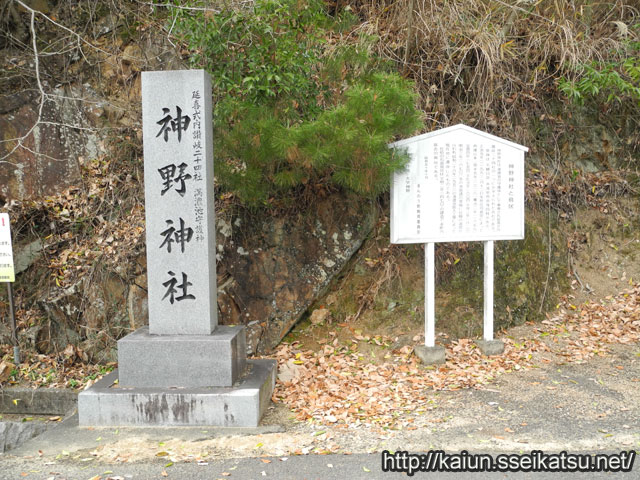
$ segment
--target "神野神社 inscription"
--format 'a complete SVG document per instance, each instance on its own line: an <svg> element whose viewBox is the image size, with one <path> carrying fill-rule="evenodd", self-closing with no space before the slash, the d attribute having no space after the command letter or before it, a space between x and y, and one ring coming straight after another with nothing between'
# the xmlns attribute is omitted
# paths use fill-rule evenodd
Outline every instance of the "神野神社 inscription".
<svg viewBox="0 0 640 480"><path fill-rule="evenodd" d="M150 334L209 334L216 325L215 227L213 207L213 192L206 191L213 188L213 175L211 99L204 93L209 91L209 76L204 71L179 71L175 72L143 72L143 130L145 169L145 202L147 225L147 251Z"/></svg>

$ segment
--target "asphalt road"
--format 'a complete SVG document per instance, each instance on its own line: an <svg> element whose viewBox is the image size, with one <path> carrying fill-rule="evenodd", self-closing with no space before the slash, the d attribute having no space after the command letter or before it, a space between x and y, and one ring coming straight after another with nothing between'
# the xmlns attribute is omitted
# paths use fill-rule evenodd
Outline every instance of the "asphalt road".
<svg viewBox="0 0 640 480"><path fill-rule="evenodd" d="M67 462L60 462L53 465L42 465L36 461L31 464L6 461L0 457L0 479L86 480L93 479L134 480L171 478L200 480L225 479L261 480L270 478L283 480L318 479L334 479L365 480L407 477L405 473L389 473L381 471L381 454L355 454L353 455L312 455L285 457L231 459L212 461L201 465L193 463L179 463L167 467L165 461L160 460L151 462L116 465L94 464L90 465ZM489 479L557 479L561 478L580 479L640 479L640 462L635 462L633 472L555 473L524 472L512 473L507 472L483 473L416 473L412 478Z"/></svg>
<svg viewBox="0 0 640 480"><path fill-rule="evenodd" d="M0 479L68 480L181 479L378 479L407 477L404 473L382 472L381 450L407 450L411 452L440 449L450 453L466 450L472 453L487 452L495 456L504 453L526 453L538 450L549 452L616 453L640 448L640 355L637 344L617 347L609 356L591 359L585 364L542 362L538 368L501 376L486 388L432 393L434 408L415 418L415 429L383 432L370 428L333 428L292 420L290 412L281 404L266 415L261 426L248 429L193 427L157 427L105 428L78 427L76 415L69 417L23 445L0 456ZM557 473L416 473L413 478L530 479L640 479L640 458L636 458L633 472ZM329 455L316 454L323 451L340 452ZM196 458L203 458L206 463L196 464ZM309 455L291 455L300 451Z"/></svg>

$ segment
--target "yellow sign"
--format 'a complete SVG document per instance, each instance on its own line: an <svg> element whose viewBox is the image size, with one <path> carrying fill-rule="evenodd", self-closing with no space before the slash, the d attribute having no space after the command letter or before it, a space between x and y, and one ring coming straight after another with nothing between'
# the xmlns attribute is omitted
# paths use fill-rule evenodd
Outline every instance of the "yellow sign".
<svg viewBox="0 0 640 480"><path fill-rule="evenodd" d="M15 278L13 257L10 228L9 215L6 213L0 213L0 282L14 282Z"/></svg>

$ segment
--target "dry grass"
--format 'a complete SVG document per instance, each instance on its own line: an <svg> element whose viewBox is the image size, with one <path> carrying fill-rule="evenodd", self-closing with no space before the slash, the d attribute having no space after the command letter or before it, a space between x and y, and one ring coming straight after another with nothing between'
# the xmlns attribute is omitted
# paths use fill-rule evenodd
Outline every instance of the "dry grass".
<svg viewBox="0 0 640 480"><path fill-rule="evenodd" d="M365 1L356 0L348 3L365 19L355 30L378 36L376 47L379 53L403 68L407 75L415 80L421 92L421 108L426 111L429 129L463 121L499 133L502 128L511 128L530 113L545 111L545 100L556 93L556 79L563 75L571 75L576 66L593 61L615 60L623 41L633 34L630 27L640 21L636 1L595 2L591 0L541 0L537 1L489 0L383 0ZM527 134L524 130L516 131L517 140L524 141Z"/></svg>

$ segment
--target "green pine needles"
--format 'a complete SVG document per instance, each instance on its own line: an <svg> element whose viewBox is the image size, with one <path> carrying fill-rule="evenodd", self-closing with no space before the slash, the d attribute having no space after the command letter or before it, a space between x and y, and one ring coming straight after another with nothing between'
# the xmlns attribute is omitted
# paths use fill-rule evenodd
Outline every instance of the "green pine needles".
<svg viewBox="0 0 640 480"><path fill-rule="evenodd" d="M326 14L321 0L256 0L249 6L225 7L218 13L194 10L176 9L174 29L190 48L192 65L206 68L212 75L215 102L216 177L223 190L231 192L248 206L261 206L271 198L288 195L300 186L327 183L367 196L374 196L388 189L391 173L403 167L407 159L386 147L396 137L410 135L421 127L420 113L415 109L416 96L412 85L368 53L367 38L345 42L334 32L344 29L352 19L348 10L335 19Z"/></svg>

